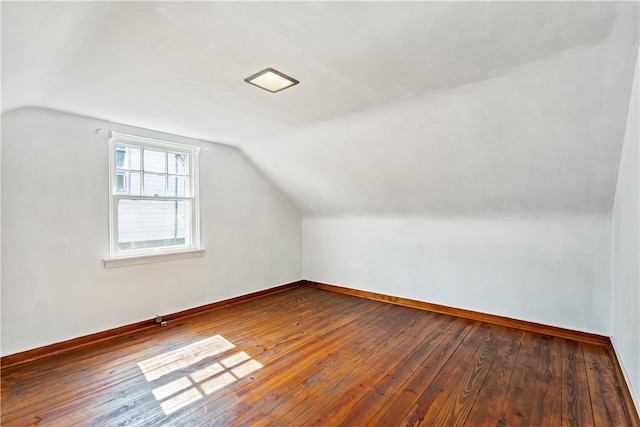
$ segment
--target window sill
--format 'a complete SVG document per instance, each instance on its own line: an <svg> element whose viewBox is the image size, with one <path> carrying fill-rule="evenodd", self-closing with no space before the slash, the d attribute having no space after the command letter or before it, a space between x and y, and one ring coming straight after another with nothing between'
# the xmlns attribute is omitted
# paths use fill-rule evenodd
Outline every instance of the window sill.
<svg viewBox="0 0 640 427"><path fill-rule="evenodd" d="M186 251L172 252L125 257L109 258L103 259L104 264L104 268L113 268L152 263L183 259L200 257L204 256L205 248L190 250Z"/></svg>

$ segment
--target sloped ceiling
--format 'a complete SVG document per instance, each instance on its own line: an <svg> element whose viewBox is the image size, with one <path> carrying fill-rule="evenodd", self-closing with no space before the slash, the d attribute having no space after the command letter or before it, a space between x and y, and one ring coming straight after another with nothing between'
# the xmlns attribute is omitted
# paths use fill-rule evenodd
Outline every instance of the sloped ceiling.
<svg viewBox="0 0 640 427"><path fill-rule="evenodd" d="M2 112L34 105L238 146L305 214L362 214L605 213L611 210L638 43L638 2L255 2L2 2ZM275 95L242 82L244 78L266 67L274 67L300 80L302 84Z"/></svg>

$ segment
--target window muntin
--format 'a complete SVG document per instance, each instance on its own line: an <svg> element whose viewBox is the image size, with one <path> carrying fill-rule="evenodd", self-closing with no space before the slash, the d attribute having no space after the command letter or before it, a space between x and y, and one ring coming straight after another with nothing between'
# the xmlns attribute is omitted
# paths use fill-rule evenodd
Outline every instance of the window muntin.
<svg viewBox="0 0 640 427"><path fill-rule="evenodd" d="M112 133L110 144L110 205L111 209L110 238L111 257L123 257L199 249L197 182L197 147L177 144L120 134Z"/></svg>

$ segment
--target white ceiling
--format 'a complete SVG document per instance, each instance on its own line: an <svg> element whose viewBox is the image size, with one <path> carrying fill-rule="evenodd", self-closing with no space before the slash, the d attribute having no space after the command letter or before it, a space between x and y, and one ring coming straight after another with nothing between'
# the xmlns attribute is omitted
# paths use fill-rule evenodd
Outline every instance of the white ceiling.
<svg viewBox="0 0 640 427"><path fill-rule="evenodd" d="M306 214L436 214L609 212L612 203L638 46L638 2L294 2L2 2L2 112L28 106L46 107L237 146ZM244 78L270 66L301 80L301 84L274 95L242 82Z"/></svg>

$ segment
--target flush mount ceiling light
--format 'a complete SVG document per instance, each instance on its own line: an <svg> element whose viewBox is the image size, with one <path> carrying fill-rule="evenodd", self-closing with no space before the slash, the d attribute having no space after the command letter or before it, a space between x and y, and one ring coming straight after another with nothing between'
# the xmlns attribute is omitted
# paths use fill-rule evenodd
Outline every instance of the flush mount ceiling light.
<svg viewBox="0 0 640 427"><path fill-rule="evenodd" d="M300 82L272 68L267 68L243 80L244 81L271 92L275 93L297 84Z"/></svg>

